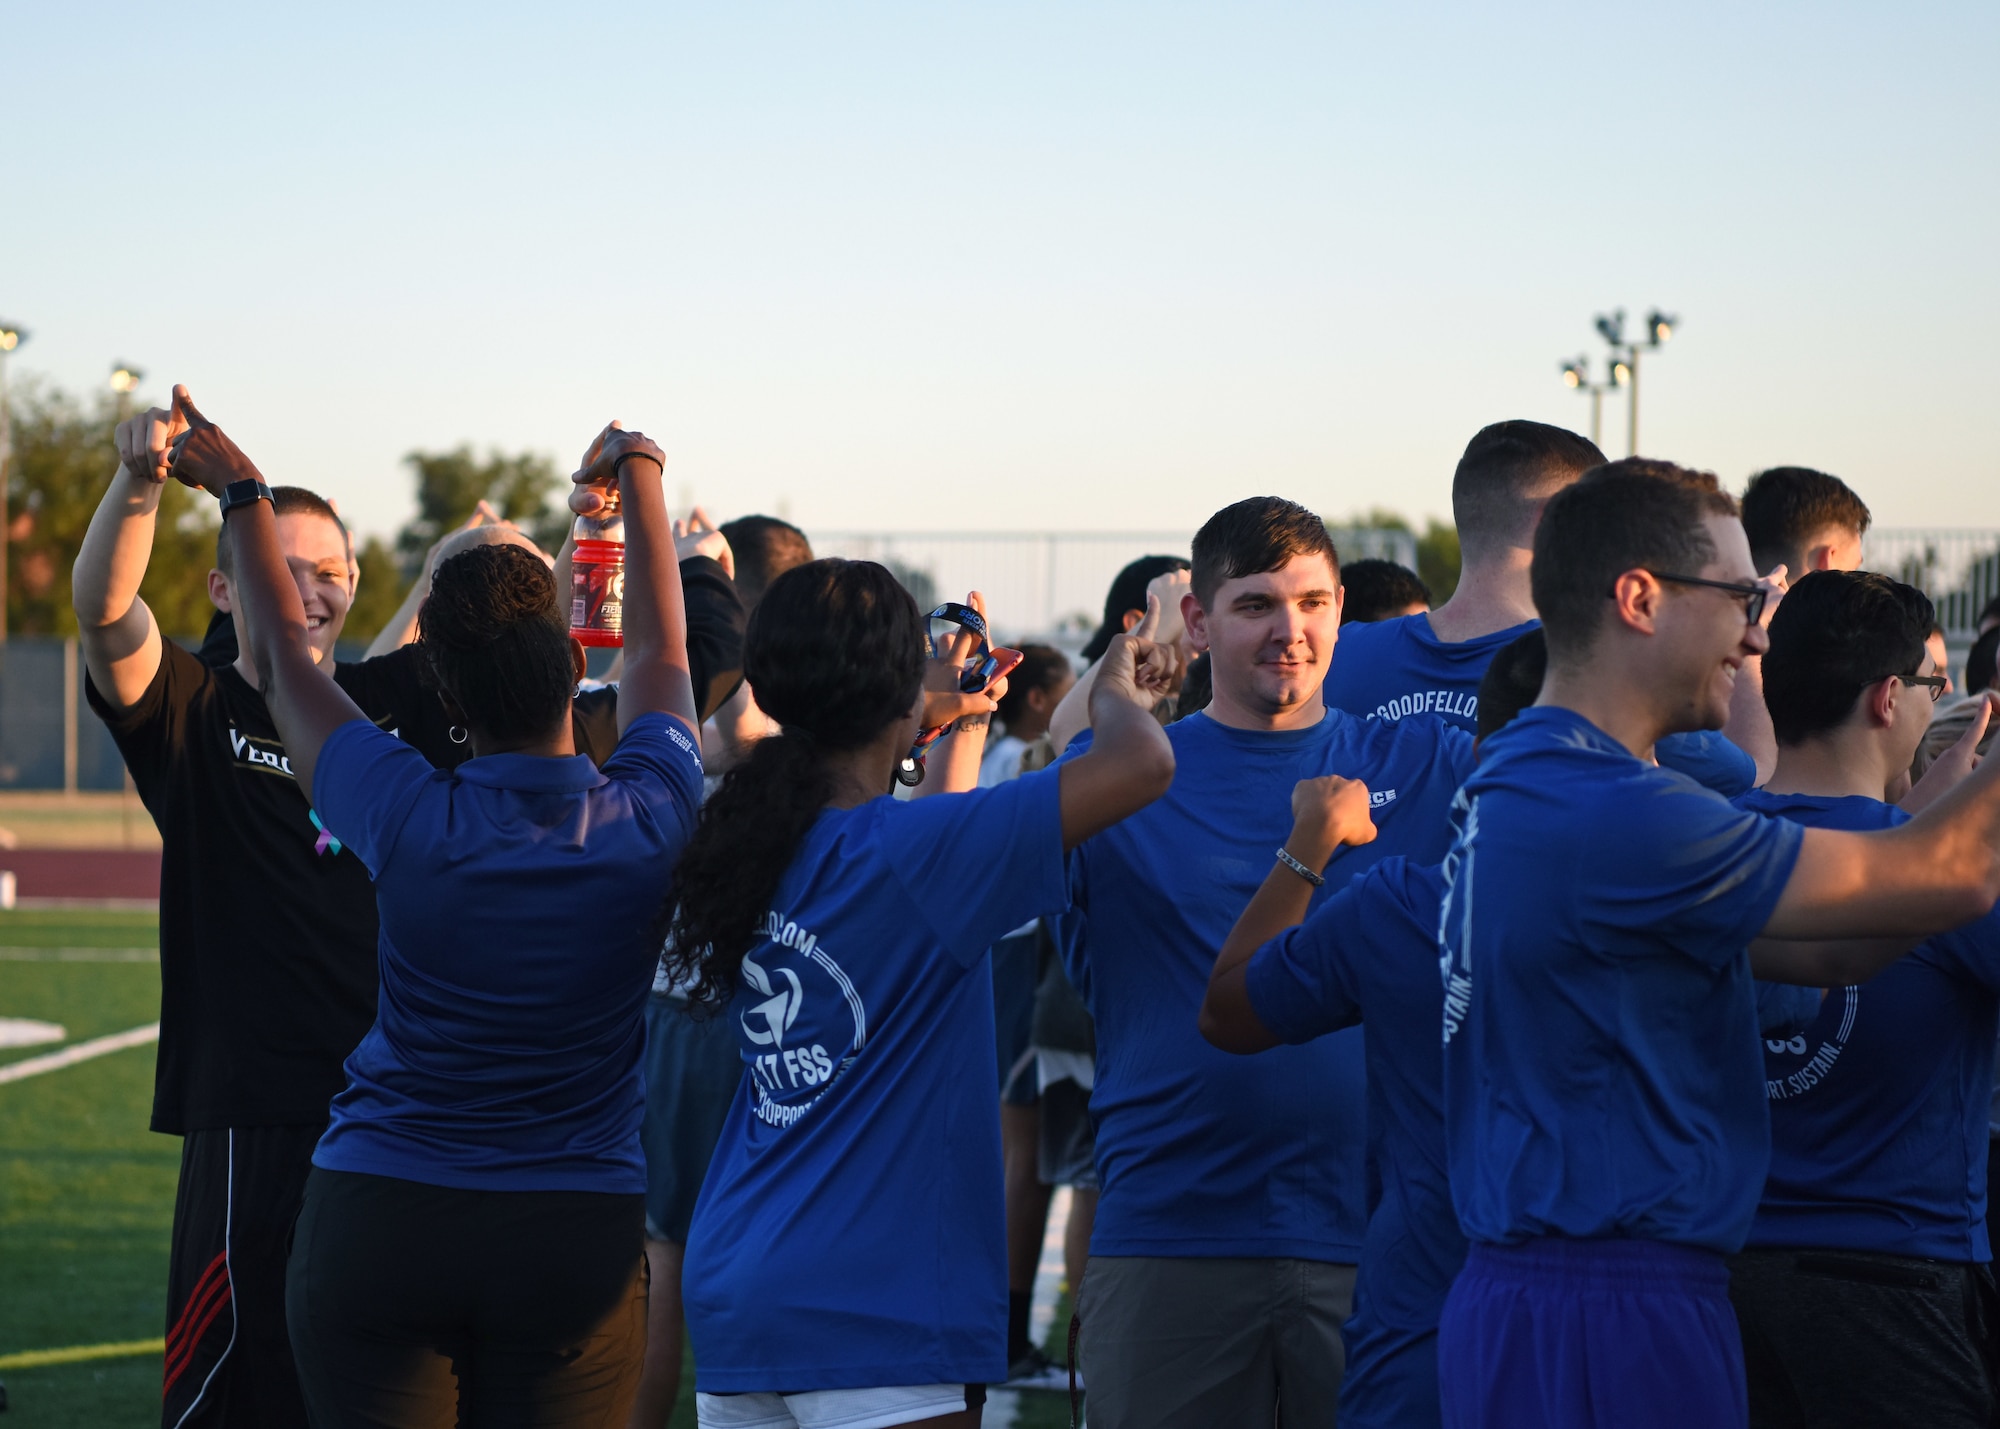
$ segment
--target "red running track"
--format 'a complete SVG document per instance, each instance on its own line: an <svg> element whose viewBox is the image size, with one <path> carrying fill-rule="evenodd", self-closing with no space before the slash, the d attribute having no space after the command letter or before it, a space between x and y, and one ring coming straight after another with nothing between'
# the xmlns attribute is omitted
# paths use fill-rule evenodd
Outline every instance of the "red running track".
<svg viewBox="0 0 2000 1429"><path fill-rule="evenodd" d="M158 850L91 850L39 849L31 850L0 850L0 870L10 870L16 875L16 897L27 898L157 900L160 888L160 854Z"/></svg>

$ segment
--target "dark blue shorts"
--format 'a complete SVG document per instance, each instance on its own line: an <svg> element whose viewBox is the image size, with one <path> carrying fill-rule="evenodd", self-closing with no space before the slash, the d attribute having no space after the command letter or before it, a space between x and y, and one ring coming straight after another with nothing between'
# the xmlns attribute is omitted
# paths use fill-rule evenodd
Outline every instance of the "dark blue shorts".
<svg viewBox="0 0 2000 1429"><path fill-rule="evenodd" d="M1511 1247L1475 1244L1446 1302L1439 1330L1438 1360L1443 1423L1451 1429L1691 1429L1746 1429L1748 1418L1741 1340L1731 1303L1726 1261L1716 1253L1660 1242L1544 1238Z"/></svg>
<svg viewBox="0 0 2000 1429"><path fill-rule="evenodd" d="M688 1016L680 999L655 993L647 1005L645 1066L646 1100L641 1139L647 1162L646 1234L684 1246L699 1191L744 1068L728 1018L715 1016L698 1022Z"/></svg>

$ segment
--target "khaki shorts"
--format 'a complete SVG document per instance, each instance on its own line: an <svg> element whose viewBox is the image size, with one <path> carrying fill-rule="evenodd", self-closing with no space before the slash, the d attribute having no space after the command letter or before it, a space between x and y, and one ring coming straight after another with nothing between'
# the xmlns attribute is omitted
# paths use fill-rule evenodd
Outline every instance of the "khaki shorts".
<svg viewBox="0 0 2000 1429"><path fill-rule="evenodd" d="M1270 1429L1316 1429L1334 1425L1345 1354L1339 1328L1351 1314L1356 1267L1297 1259L1198 1259L1091 1256L1078 1299L1080 1369L1088 1391L1088 1420L1093 1429Z"/></svg>

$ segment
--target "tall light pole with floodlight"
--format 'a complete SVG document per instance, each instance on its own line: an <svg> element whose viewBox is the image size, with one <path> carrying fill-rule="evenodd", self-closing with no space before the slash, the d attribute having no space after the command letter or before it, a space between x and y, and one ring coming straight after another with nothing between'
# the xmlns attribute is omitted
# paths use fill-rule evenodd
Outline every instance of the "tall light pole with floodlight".
<svg viewBox="0 0 2000 1429"><path fill-rule="evenodd" d="M1660 349L1671 337L1680 320L1656 308L1646 316L1644 337L1628 339L1625 333L1626 314L1624 308L1596 316L1594 326L1610 348L1612 384L1628 388L1628 455L1637 455L1639 401L1638 396L1639 362L1641 351Z"/></svg>
<svg viewBox="0 0 2000 1429"><path fill-rule="evenodd" d="M11 418L5 379L7 357L29 334L12 322L0 322L0 646L6 642L8 630L7 594L9 590L10 518L8 499L8 485L11 475Z"/></svg>
<svg viewBox="0 0 2000 1429"><path fill-rule="evenodd" d="M116 396L116 411L118 420L122 422L129 414L130 398L144 377L144 372L131 364L121 361L114 364L108 384Z"/></svg>
<svg viewBox="0 0 2000 1429"><path fill-rule="evenodd" d="M1562 381L1573 390L1587 393L1590 398L1590 439L1593 445L1601 446L1601 415L1603 394L1608 389L1606 384L1592 382L1589 377L1588 357L1581 356L1562 364L1560 369Z"/></svg>

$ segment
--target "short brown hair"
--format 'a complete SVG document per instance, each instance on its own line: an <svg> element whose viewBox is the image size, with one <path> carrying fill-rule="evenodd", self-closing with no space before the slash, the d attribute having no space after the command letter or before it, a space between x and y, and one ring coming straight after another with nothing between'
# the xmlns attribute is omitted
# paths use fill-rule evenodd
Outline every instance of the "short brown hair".
<svg viewBox="0 0 2000 1429"><path fill-rule="evenodd" d="M1717 554L1703 523L1709 516L1738 516L1738 505L1712 474L1653 459L1629 458L1595 468L1550 499L1535 537L1531 578L1533 598L1545 630L1552 660L1581 653L1595 637L1614 583L1621 574L1640 567L1693 575L1714 560Z"/></svg>
<svg viewBox="0 0 2000 1429"><path fill-rule="evenodd" d="M1296 556L1317 554L1326 557L1338 582L1339 560L1335 545L1321 518L1297 503L1271 496L1242 499L1214 514L1197 533L1192 544L1191 587L1199 603L1206 609L1222 583L1231 579L1279 569Z"/></svg>
<svg viewBox="0 0 2000 1429"><path fill-rule="evenodd" d="M293 486L272 487L273 515L280 517L299 514L318 515L333 523L346 538L347 529L337 512L329 502L310 490ZM232 543L228 535L230 525L225 521L217 532L216 565L227 577L234 578Z"/></svg>
<svg viewBox="0 0 2000 1429"><path fill-rule="evenodd" d="M1802 549L1819 533L1830 528L1852 531L1859 538L1871 524L1871 513L1860 497L1839 478L1813 469L1801 467L1775 467L1752 475L1742 498L1742 518L1759 575L1780 563L1795 564ZM1795 569L1790 574L1795 578L1804 573Z"/></svg>
<svg viewBox="0 0 2000 1429"><path fill-rule="evenodd" d="M1455 470L1452 491L1453 516L1464 554L1473 557L1529 537L1538 504L1606 460L1596 444L1564 428L1517 418L1492 424L1473 435Z"/></svg>

